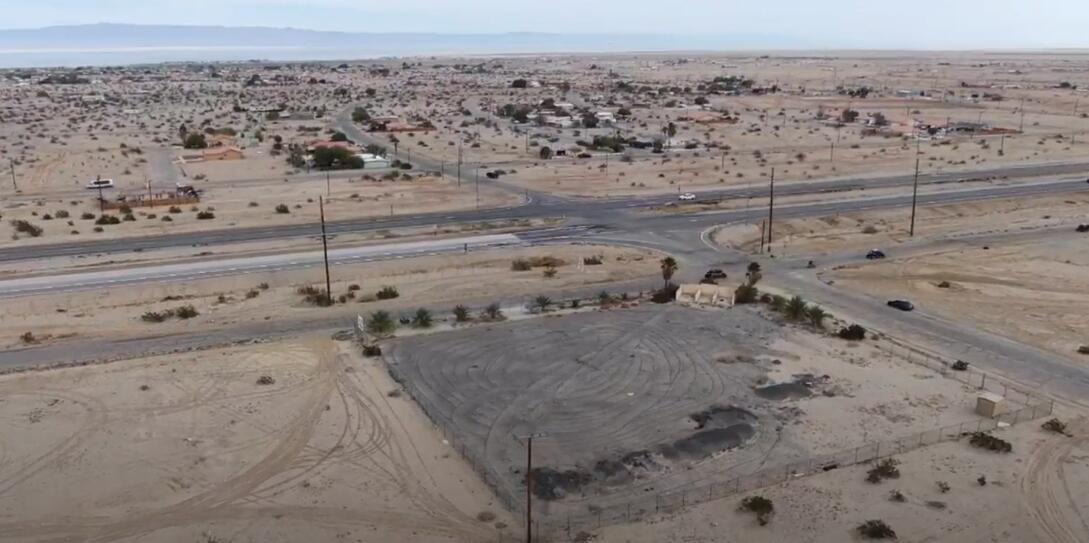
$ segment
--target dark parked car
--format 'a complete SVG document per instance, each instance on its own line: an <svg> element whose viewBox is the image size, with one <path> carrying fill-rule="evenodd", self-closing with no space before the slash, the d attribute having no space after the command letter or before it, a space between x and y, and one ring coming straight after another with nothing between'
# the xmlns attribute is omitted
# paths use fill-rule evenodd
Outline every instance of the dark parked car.
<svg viewBox="0 0 1089 543"><path fill-rule="evenodd" d="M912 303L906 300L891 300L887 302L888 306L898 309L902 311L911 311L915 308Z"/></svg>
<svg viewBox="0 0 1089 543"><path fill-rule="evenodd" d="M704 278L709 279L717 280L718 279L727 279L727 274L723 270L719 269L711 269L705 273Z"/></svg>
<svg viewBox="0 0 1089 543"><path fill-rule="evenodd" d="M886 257L885 253L882 251L877 249L873 249L866 254L866 258L872 260L878 259L882 259Z"/></svg>

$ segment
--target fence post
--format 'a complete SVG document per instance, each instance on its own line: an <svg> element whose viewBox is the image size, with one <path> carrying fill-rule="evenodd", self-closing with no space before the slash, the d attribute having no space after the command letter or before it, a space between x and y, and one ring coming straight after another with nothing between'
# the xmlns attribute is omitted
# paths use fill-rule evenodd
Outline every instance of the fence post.
<svg viewBox="0 0 1089 543"><path fill-rule="evenodd" d="M660 512L660 494L655 494L655 512L658 513Z"/></svg>

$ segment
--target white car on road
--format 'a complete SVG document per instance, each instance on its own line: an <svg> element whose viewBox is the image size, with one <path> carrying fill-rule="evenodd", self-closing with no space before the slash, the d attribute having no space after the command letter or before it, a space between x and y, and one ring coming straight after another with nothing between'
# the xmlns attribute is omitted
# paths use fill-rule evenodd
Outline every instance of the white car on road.
<svg viewBox="0 0 1089 543"><path fill-rule="evenodd" d="M679 195L678 199L682 201L689 201L696 200L696 195L693 193L686 193Z"/></svg>
<svg viewBox="0 0 1089 543"><path fill-rule="evenodd" d="M86 186L87 189L97 189L114 188L114 181L111 179L97 179L89 182Z"/></svg>

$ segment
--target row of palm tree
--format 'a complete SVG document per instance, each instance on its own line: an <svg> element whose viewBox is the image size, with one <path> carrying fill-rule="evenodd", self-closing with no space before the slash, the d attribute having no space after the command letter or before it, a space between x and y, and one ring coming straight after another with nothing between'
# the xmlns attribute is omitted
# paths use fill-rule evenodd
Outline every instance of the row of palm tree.
<svg viewBox="0 0 1089 543"><path fill-rule="evenodd" d="M809 304L802 298L796 295L788 299L774 294L771 298L771 305L773 309L782 313L788 320L795 321L807 321L817 328L823 328L824 322L830 315L822 308L815 304Z"/></svg>

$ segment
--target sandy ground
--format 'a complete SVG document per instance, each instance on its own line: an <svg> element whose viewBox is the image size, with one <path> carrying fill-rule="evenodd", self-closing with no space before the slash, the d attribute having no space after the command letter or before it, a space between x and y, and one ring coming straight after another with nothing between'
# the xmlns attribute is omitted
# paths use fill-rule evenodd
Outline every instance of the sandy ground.
<svg viewBox="0 0 1089 543"><path fill-rule="evenodd" d="M388 395L397 387L379 367L353 353L352 345L315 337L302 337L259 346L146 359L103 366L32 373L0 378L0 426L5 437L0 472L0 530L7 541L393 541L497 541L502 527L514 524L475 475L437 433L410 400ZM256 382L265 375L275 382L264 387Z"/></svg>
<svg viewBox="0 0 1089 543"><path fill-rule="evenodd" d="M349 294L348 285L359 285L356 297L329 309L307 306L295 289L307 285L325 285L321 268L279 272L266 272L183 283L166 283L24 298L0 304L0 344L12 347L26 345L21 336L30 330L41 345L63 340L118 339L219 328L238 324L287 319L342 318L347 324L355 315L381 309L414 310L417 306L454 305L466 300L534 295L563 288L609 283L653 276L658 273L658 256L650 251L581 245L492 250L466 255L437 256L338 266L333 269L333 294ZM511 271L512 259L554 256L564 261L553 278L544 278L542 268L524 272ZM193 305L201 315L194 319L149 323L141 321L143 313L176 308L183 305ZM386 285L399 289L399 299L375 302L373 294ZM578 266L582 258L603 255L602 266Z"/></svg>
<svg viewBox="0 0 1089 543"><path fill-rule="evenodd" d="M859 289L877 296L911 299L920 310L937 314L951 320L973 323L998 335L1012 338L1076 360L1085 360L1086 356L1075 353L1078 347L1089 343L1089 323L1086 318L1086 309L1089 305L1089 252L1085 251L1086 234L1071 233L1041 236L1017 242L993 244L988 251L977 247L961 247L868 265L853 266L831 272L828 276L847 288ZM938 286L948 281L948 289Z"/></svg>
<svg viewBox="0 0 1089 543"><path fill-rule="evenodd" d="M1068 195L996 200L949 205L918 207L916 221L916 239L921 240L989 233L1013 232L1038 228L1068 226L1072 228L1086 220L1085 206L1089 204L1089 194L1078 193ZM815 254L874 248L887 248L909 241L910 207L889 210L858 212L813 218L776 220L772 247L777 254ZM722 245L753 252L759 249L760 224L737 224L722 227L714 232L712 240Z"/></svg>
<svg viewBox="0 0 1089 543"><path fill-rule="evenodd" d="M773 501L775 512L768 526L759 526L753 514L738 511L742 496L706 503L680 513L630 525L604 529L595 540L620 543L749 541L758 542L800 541L825 543L862 540L854 529L866 520L881 519L894 529L900 541L958 541L966 543L1008 542L1073 543L1089 539L1089 530L1085 523L1089 472L1083 459L1089 454L1089 434L1083 421L1071 437L1047 433L1031 422L996 433L1013 444L1013 453L1006 455L975 449L963 441L945 443L899 455L901 478L874 485L865 481L867 465L855 466L792 481L749 494L765 496ZM907 499L903 504L889 500L893 488L899 490ZM947 482L951 489L945 494L939 490L937 481ZM980 486L976 479L985 475L988 485Z"/></svg>
<svg viewBox="0 0 1089 543"><path fill-rule="evenodd" d="M125 215L119 210L100 212L98 202L92 198L66 199L35 198L31 201L6 203L0 213L7 222L4 226L10 233L1 244L24 245L132 236L168 234L203 230L305 223L315 223L320 220L319 197L325 198L325 217L330 221L366 217L392 217L435 212L519 205L523 200L521 196L483 189L478 196L469 186L458 187L450 181L431 176L405 181L342 179L332 182L328 191L324 180L291 181L238 187L226 182L197 184L207 188L201 202L176 206L132 207L132 221L124 220L114 225L96 225L96 219L105 213L120 219ZM16 232L10 223L15 220L26 220L42 229L41 236L34 237ZM200 219L197 212L212 211L212 219ZM279 205L287 206L286 213L276 210ZM67 213L66 217L58 218L58 212Z"/></svg>

